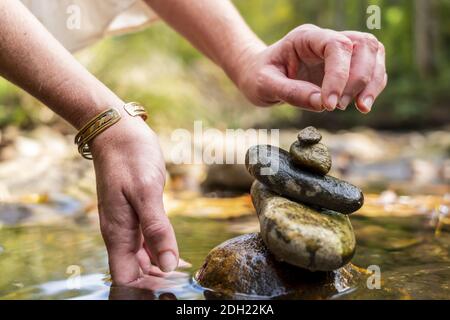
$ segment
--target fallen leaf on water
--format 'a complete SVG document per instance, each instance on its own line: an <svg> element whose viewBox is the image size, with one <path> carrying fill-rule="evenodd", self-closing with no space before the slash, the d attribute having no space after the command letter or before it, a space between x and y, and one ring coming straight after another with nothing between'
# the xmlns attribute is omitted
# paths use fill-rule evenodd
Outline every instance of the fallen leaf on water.
<svg viewBox="0 0 450 320"><path fill-rule="evenodd" d="M25 203L36 204L40 204L49 203L50 199L49 195L46 193L42 194L32 194L26 195L21 197L21 201L22 201Z"/></svg>

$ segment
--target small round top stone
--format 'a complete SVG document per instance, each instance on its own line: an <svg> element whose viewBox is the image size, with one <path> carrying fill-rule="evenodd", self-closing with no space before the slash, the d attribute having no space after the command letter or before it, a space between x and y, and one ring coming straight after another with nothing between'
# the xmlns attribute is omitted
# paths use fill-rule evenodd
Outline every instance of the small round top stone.
<svg viewBox="0 0 450 320"><path fill-rule="evenodd" d="M308 126L310 127L305 128L298 133L298 141L303 144L315 144L321 141L322 137L319 131L314 127L312 126Z"/></svg>

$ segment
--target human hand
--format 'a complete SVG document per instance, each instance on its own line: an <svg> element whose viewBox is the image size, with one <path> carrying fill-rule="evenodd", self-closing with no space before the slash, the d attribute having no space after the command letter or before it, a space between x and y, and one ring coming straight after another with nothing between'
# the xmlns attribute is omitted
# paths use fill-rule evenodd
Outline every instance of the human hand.
<svg viewBox="0 0 450 320"><path fill-rule="evenodd" d="M163 190L165 182L165 168L164 161L156 135L140 118L133 118L125 113L120 121L95 138L90 146L94 161L96 175L101 231L107 248L111 275L114 284L141 287L145 287L146 274L154 274L155 265L165 272L173 271L177 266L179 257L174 231L165 213L163 205Z"/></svg>
<svg viewBox="0 0 450 320"><path fill-rule="evenodd" d="M285 102L312 111L320 112L324 110L333 111L336 107L344 111L354 98L360 112L369 113L375 100L385 87L387 83L384 46L371 34L351 31L338 32L327 29L322 29L313 25L302 25L292 31L279 41L267 48L249 49L243 54L238 64L240 69L237 84L242 91L252 103L262 106L266 106L281 102Z"/></svg>

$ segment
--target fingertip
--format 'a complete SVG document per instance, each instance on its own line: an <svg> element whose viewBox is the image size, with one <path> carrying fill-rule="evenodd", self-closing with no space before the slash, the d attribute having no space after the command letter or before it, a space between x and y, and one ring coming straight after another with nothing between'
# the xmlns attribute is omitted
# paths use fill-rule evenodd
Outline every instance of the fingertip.
<svg viewBox="0 0 450 320"><path fill-rule="evenodd" d="M368 114L371 110L366 108L365 106L361 105L356 102L355 101L355 106L358 111L363 114Z"/></svg>
<svg viewBox="0 0 450 320"><path fill-rule="evenodd" d="M164 272L171 272L175 270L177 268L178 264L178 259L174 253L172 251L168 250L163 252L159 254L158 258L158 262L160 269Z"/></svg>
<svg viewBox="0 0 450 320"><path fill-rule="evenodd" d="M374 102L374 98L372 96L368 96L362 99L358 99L356 106L359 111L364 114L368 114L371 110Z"/></svg>
<svg viewBox="0 0 450 320"><path fill-rule="evenodd" d="M366 97L363 101L363 105L364 105L366 109L370 111L372 108L374 102L374 98L370 96Z"/></svg>
<svg viewBox="0 0 450 320"><path fill-rule="evenodd" d="M324 106L326 110L331 111L335 110L338 105L339 100L339 96L335 93L333 93L329 95L322 94L322 98L323 106Z"/></svg>
<svg viewBox="0 0 450 320"><path fill-rule="evenodd" d="M329 96L328 101L328 105L331 110L334 110L336 108L339 98L337 94L333 94Z"/></svg>
<svg viewBox="0 0 450 320"><path fill-rule="evenodd" d="M344 95L340 100L338 106L336 107L343 111L346 110L347 106L349 105L352 100L352 97L349 95Z"/></svg>
<svg viewBox="0 0 450 320"><path fill-rule="evenodd" d="M315 110L319 112L323 111L322 98L320 93L318 92L311 94L309 100L310 104Z"/></svg>

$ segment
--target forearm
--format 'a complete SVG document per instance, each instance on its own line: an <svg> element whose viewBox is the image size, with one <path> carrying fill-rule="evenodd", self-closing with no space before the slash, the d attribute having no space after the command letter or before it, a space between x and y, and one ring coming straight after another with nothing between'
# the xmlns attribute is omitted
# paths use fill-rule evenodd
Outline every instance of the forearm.
<svg viewBox="0 0 450 320"><path fill-rule="evenodd" d="M146 0L147 2L158 15L176 30L190 41L193 45L217 64L222 67L231 79L237 84L238 80L239 69L246 63L245 59L254 53L263 50L266 46L250 29L240 15L233 5L229 0Z"/></svg>
<svg viewBox="0 0 450 320"><path fill-rule="evenodd" d="M120 99L90 73L68 52L62 46L19 1L11 0L1 0L0 5L0 75L6 78L22 88L45 104L77 128L81 126L98 113L105 110L107 106L116 106L121 103Z"/></svg>

